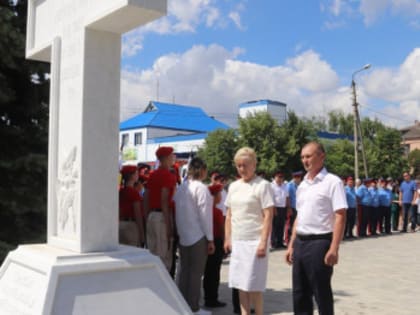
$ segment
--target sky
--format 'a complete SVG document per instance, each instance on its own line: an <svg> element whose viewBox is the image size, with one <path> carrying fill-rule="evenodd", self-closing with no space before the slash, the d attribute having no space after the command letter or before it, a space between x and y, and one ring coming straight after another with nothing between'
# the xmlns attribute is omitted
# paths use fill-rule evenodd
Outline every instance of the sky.
<svg viewBox="0 0 420 315"><path fill-rule="evenodd" d="M349 113L353 112L351 88L352 77L355 81L357 98L361 117L377 118L388 126L399 128L413 125L415 120L420 120L420 0L168 0L168 15L123 35L121 97L121 121L142 112L151 100L196 106L201 108L210 115L232 127L236 126L240 103L254 100L269 99L287 103L287 108L301 117L327 117L328 112L335 110ZM366 64L371 64L370 68L359 72Z"/></svg>

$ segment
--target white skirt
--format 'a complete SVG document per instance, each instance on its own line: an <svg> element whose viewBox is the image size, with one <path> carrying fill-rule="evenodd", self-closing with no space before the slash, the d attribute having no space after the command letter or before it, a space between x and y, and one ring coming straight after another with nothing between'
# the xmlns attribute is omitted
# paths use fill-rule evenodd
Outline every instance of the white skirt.
<svg viewBox="0 0 420 315"><path fill-rule="evenodd" d="M239 241L232 241L232 250L230 258L229 271L229 287L239 289L248 292L265 292L266 284L268 265L268 248L265 257L257 257L256 253L259 242L259 240L241 240Z"/></svg>

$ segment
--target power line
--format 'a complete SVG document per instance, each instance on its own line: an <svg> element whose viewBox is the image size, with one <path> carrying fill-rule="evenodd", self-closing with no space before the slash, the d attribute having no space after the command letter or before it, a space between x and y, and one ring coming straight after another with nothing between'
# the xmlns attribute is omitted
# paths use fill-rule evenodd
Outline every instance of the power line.
<svg viewBox="0 0 420 315"><path fill-rule="evenodd" d="M404 119L387 114L376 110L369 106L365 105L359 105L362 107L368 110L377 114L385 116L392 119L400 121L409 123L413 123L413 121L405 119Z"/></svg>

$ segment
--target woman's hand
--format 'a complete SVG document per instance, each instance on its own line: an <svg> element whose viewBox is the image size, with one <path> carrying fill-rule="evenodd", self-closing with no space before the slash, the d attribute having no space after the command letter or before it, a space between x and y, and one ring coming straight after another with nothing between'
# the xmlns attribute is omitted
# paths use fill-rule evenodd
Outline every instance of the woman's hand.
<svg viewBox="0 0 420 315"><path fill-rule="evenodd" d="M260 240L259 246L258 244L256 255L261 258L266 256L267 250L267 242L261 241Z"/></svg>

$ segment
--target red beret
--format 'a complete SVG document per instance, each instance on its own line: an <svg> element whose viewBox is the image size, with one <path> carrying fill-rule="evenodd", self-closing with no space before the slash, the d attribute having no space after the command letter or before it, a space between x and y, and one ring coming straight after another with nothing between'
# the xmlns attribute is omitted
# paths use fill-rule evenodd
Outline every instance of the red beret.
<svg viewBox="0 0 420 315"><path fill-rule="evenodd" d="M133 165L127 165L123 166L121 170L121 174L123 174L123 175L135 173L137 170L137 166Z"/></svg>
<svg viewBox="0 0 420 315"><path fill-rule="evenodd" d="M172 147L162 146L163 147L159 147L156 151L156 155L158 159L159 158L168 156L172 154L174 150Z"/></svg>
<svg viewBox="0 0 420 315"><path fill-rule="evenodd" d="M214 184L208 187L208 188L211 194L214 195L215 195L223 189L223 185L219 184Z"/></svg>
<svg viewBox="0 0 420 315"><path fill-rule="evenodd" d="M353 180L353 178L354 177L350 176L349 177L348 176L346 180L349 181L349 180Z"/></svg>

